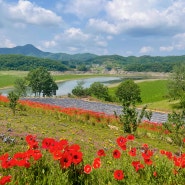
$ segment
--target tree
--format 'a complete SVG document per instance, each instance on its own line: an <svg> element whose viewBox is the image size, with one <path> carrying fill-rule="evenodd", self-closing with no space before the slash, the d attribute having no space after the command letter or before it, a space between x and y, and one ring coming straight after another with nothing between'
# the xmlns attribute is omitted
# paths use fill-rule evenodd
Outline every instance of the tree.
<svg viewBox="0 0 185 185"><path fill-rule="evenodd" d="M42 68L44 67L40 67L38 68L33 70L28 73L27 78L28 82L29 82L28 86L31 87L32 90L35 95L36 96L40 96L42 92L43 96L51 96L56 94L56 91L58 88L57 84L54 81L50 74L47 70L48 69Z"/></svg>
<svg viewBox="0 0 185 185"><path fill-rule="evenodd" d="M168 83L168 88L169 96L173 99L178 99L180 100L180 104L181 108L185 109L185 64L179 64L174 67L172 75L171 75L169 80Z"/></svg>
<svg viewBox="0 0 185 185"><path fill-rule="evenodd" d="M139 86L132 80L127 80L125 81L124 81L119 85L117 89L116 94L118 98L122 103L122 108L123 106L122 113L124 113L120 115L120 120L123 124L123 128L124 132L128 133L132 133L136 132L138 125L141 121L143 117L147 117L147 118L151 119L152 114L151 111L149 112L146 111L147 106L144 106L141 111L139 115L139 113L136 108L136 104L137 102L141 102L140 91Z"/></svg>
<svg viewBox="0 0 185 185"><path fill-rule="evenodd" d="M9 106L12 110L14 115L15 115L16 106L19 99L19 96L13 91L12 91L8 93L9 105Z"/></svg>
<svg viewBox="0 0 185 185"><path fill-rule="evenodd" d="M95 82L92 84L91 85L89 89L91 95L93 95L98 98L103 99L106 101L110 101L110 99L111 99L109 94L108 92L108 88L106 86L99 82Z"/></svg>
<svg viewBox="0 0 185 185"><path fill-rule="evenodd" d="M19 78L15 80L14 85L14 90L17 95L18 93L18 96L26 96L27 95L27 91L26 80L25 78Z"/></svg>
<svg viewBox="0 0 185 185"><path fill-rule="evenodd" d="M170 77L168 84L168 88L170 97L175 99L179 99L185 92L185 64L179 64L174 67L172 75Z"/></svg>
<svg viewBox="0 0 185 185"><path fill-rule="evenodd" d="M129 103L129 107L130 105L134 105L138 102L141 102L140 91L139 87L134 81L129 79L130 80L126 80L121 83L118 87L116 91L116 95L120 101L124 103L125 104Z"/></svg>
<svg viewBox="0 0 185 185"><path fill-rule="evenodd" d="M89 89L88 88L84 88L83 86L84 82L83 81L79 81L78 83L77 81L77 86L74 86L76 87L72 90L72 94L75 94L73 95L81 97L84 96L88 96L89 94Z"/></svg>

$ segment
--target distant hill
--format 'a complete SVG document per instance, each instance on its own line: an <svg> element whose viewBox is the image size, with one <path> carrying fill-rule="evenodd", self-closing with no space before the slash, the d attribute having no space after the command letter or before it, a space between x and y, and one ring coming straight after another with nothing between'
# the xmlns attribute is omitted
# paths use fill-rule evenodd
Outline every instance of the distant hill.
<svg viewBox="0 0 185 185"><path fill-rule="evenodd" d="M76 54L72 55L64 53L55 53L45 52L40 50L34 46L30 44L29 44L22 46L18 46L11 48L0 48L0 54L18 54L28 56L32 56L42 58L47 58L55 60L69 61L76 60L74 61L79 60L83 61L91 59L96 57L97 55L92 54L88 53L80 54Z"/></svg>
<svg viewBox="0 0 185 185"><path fill-rule="evenodd" d="M29 71L36 68L41 67L41 66L46 68L51 71L64 71L69 70L68 66L67 66L61 62L49 59L45 59L36 57L27 56L15 54L1 54L0 57L0 70L16 70Z"/></svg>
<svg viewBox="0 0 185 185"><path fill-rule="evenodd" d="M55 69L57 68L61 70L85 70L83 71L91 70L93 71L106 70L110 71L112 69L129 71L150 72L150 71L155 72L170 72L174 69L172 68L179 63L185 63L185 55L179 56L149 56L147 55L138 57L134 56L125 57L118 55L101 55L101 56L89 53L76 54L72 55L64 53L57 53L45 52L40 50L31 44L29 44L22 46L17 46L13 48L0 48L0 58L2 54L4 58L3 60L7 61L6 57L9 58L7 63L11 66L7 67L4 61L3 68L17 69L16 66L17 65L25 71L25 65L27 65L26 69L27 68L31 68L32 65L36 63L28 62L22 66L17 62L16 64L14 61L18 61L15 55L21 55L25 59L23 56L38 57L33 59L37 61L36 65L42 65L38 63L40 62L44 65L48 66L49 69ZM30 57L27 61L32 61ZM45 64L47 59L47 65ZM2 66L0 66L0 69L2 69ZM59 66L55 67L54 65ZM44 61L45 58L45 63Z"/></svg>

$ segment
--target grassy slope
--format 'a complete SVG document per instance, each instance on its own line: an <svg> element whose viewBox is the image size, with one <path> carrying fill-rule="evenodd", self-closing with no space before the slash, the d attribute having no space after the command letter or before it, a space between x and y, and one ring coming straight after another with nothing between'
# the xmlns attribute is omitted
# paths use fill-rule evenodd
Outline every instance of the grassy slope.
<svg viewBox="0 0 185 185"><path fill-rule="evenodd" d="M37 135L38 139L40 140L46 137L52 137L56 139L67 139L71 143L76 143L81 145L82 151L86 151L87 159L89 155L90 157L94 156L97 150L102 148L106 148L111 151L115 147L116 143L116 138L121 135L123 135L123 133L121 125L119 126L119 130L111 130L110 128L97 123L95 126L90 124L85 124L75 121L73 121L58 119L50 114L46 114L39 111L32 111L28 110L23 112L17 112L16 116L13 115L9 108L0 106L0 127L1 133L5 133L5 135L16 138L16 145L9 148L7 144L3 144L0 139L1 148L0 146L0 153L16 151L23 147L24 139L27 134L32 134ZM136 140L137 144L142 145L143 143L147 143L153 147L173 151L178 151L177 147L167 143L162 140L153 139L141 134L140 137ZM10 132L6 131L9 129L13 130ZM159 137L156 135L157 139Z"/></svg>
<svg viewBox="0 0 185 185"><path fill-rule="evenodd" d="M151 80L147 81L138 82L138 84L141 90L141 93L142 103L138 105L138 107L142 107L143 105L147 104L149 109L161 111L170 112L174 109L174 105L179 102L175 101L169 101L168 97L167 96L168 91L167 88L167 80L158 80L150 81ZM109 88L109 92L113 97L118 86L115 86Z"/></svg>
<svg viewBox="0 0 185 185"><path fill-rule="evenodd" d="M167 99L166 96L168 92L167 89L167 80L155 80L157 81L144 82L138 83L139 86L141 90L141 96L143 103L150 103L160 101Z"/></svg>
<svg viewBox="0 0 185 185"><path fill-rule="evenodd" d="M158 152L162 149L173 152L179 152L179 148L164 141L161 137L160 133L150 136L150 131L140 131L139 138L137 138L127 146L127 151L123 151L120 160L116 159L113 159L112 154L113 150L118 148L116 140L119 136L124 135L121 127L117 130L112 130L107 127L101 126L99 122L95 125L81 123L81 122L58 119L52 113L44 113L35 109L31 110L17 112L17 113L14 117L9 108L0 106L0 127L1 133L16 139L15 144L4 144L0 138L0 155L8 153L12 156L17 152L26 151L28 148L25 141L25 135L32 134L36 135L40 144L43 138L54 138L58 140L61 139L67 139L70 144L79 144L83 155L84 164L91 164L93 160L97 155L96 152L100 149L104 149L106 153L106 158L102 158L102 168L94 170L91 174L92 180L91 184L112 184L116 185L121 184L117 181L113 180L113 171L116 169L123 169L126 175L128 184L136 185L139 179L143 185L147 178L142 178L135 176L138 174L133 172L133 167L130 165L132 160L138 160L138 156L137 158L128 157L128 153L131 147L140 147L146 142L150 148ZM0 168L0 173L6 175L10 174L20 182L20 178L24 179L24 183L19 184L28 184L32 185L33 183L39 185L46 179L52 181L48 184L54 184L58 185L63 184L69 184L66 180L66 173L63 173L55 161L53 161L51 155L47 155L46 152L42 152L45 157L41 162L37 162L29 169L19 168L19 171L15 168L8 170L4 170ZM159 153L154 156L156 162L160 155ZM27 183L25 178L31 179L32 183ZM147 174L151 174L151 171L148 172L146 165L146 170ZM15 184L15 180L13 179L10 184ZM39 180L34 180L35 175ZM165 173L167 179L169 174ZM93 180L97 176L97 180ZM151 179L147 179L149 183ZM46 175L41 174L46 172ZM131 178L134 174L134 179ZM182 152L185 152L184 148ZM142 160L140 156L139 160ZM64 179L64 182L60 181ZM49 172L47 171L49 167ZM62 176L63 178L58 178Z"/></svg>

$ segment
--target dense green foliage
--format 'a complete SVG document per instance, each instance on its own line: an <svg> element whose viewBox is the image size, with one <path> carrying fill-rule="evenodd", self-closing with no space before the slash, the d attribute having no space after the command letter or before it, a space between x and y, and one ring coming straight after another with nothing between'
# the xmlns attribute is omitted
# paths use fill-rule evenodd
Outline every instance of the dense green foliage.
<svg viewBox="0 0 185 185"><path fill-rule="evenodd" d="M140 71L150 72L148 71L157 72L170 72L172 71L174 66L178 63L184 63L185 61L185 56L169 56L163 57L159 56L153 57L155 56L144 56L138 57L132 56L126 57L115 55L110 55L108 56L98 56L92 59L88 60L88 63L104 65L108 68L112 68L123 69L126 71L135 71L142 72Z"/></svg>
<svg viewBox="0 0 185 185"><path fill-rule="evenodd" d="M170 96L175 99L177 98L177 99L181 97L185 92L185 65L183 64L184 65L180 64L182 65L177 65L174 67L173 74L171 76L169 83L168 82L169 94Z"/></svg>
<svg viewBox="0 0 185 185"><path fill-rule="evenodd" d="M72 91L72 94L78 97L82 97L90 95L89 92L88 88L84 88L83 85L83 81L79 81Z"/></svg>
<svg viewBox="0 0 185 185"><path fill-rule="evenodd" d="M41 67L41 66L46 68L51 71L65 71L69 68L65 65L61 62L49 59L45 59L33 57L31 57L20 55L0 55L0 70L14 70L29 71L36 68Z"/></svg>
<svg viewBox="0 0 185 185"><path fill-rule="evenodd" d="M103 84L99 82L95 82L91 84L89 88L84 88L83 85L83 81L80 81L77 85L72 91L72 94L76 96L81 97L93 96L99 99L107 101L111 101L111 97L108 92L108 87Z"/></svg>
<svg viewBox="0 0 185 185"><path fill-rule="evenodd" d="M30 71L27 76L26 79L29 81L28 86L31 87L32 91L35 95L36 96L40 96L42 92L43 97L44 96L49 96L56 95L56 91L58 88L57 84L54 81L52 77L49 72L45 68L41 67Z"/></svg>
<svg viewBox="0 0 185 185"><path fill-rule="evenodd" d="M91 85L89 89L89 91L91 95L96 97L100 99L102 99L106 101L110 101L111 99L108 93L108 87L99 82L95 82L92 84Z"/></svg>
<svg viewBox="0 0 185 185"><path fill-rule="evenodd" d="M132 80L126 80L124 81L118 86L116 91L116 95L119 100L125 104L131 105L135 105L137 102L141 102L140 91L139 86Z"/></svg>
<svg viewBox="0 0 185 185"><path fill-rule="evenodd" d="M173 72L169 81L168 86L169 94L172 99L176 99L180 100L180 107L184 109L185 109L185 64L180 64L175 66Z"/></svg>
<svg viewBox="0 0 185 185"><path fill-rule="evenodd" d="M12 111L15 116L16 107L18 103L19 97L14 91L11 91L8 95L9 102L9 106L12 110Z"/></svg>
<svg viewBox="0 0 185 185"><path fill-rule="evenodd" d="M25 78L17 78L14 83L14 90L16 93L17 94L21 97L23 97L27 95L27 84L25 83L27 83Z"/></svg>
<svg viewBox="0 0 185 185"><path fill-rule="evenodd" d="M141 57L131 56L127 57L116 55L104 55L100 56L88 53L70 55L65 53L56 53L44 52L40 50L29 44L28 45L15 47L16 48L0 48L0 64L0 70L28 70L39 67L39 66L43 66L50 70L64 71L68 69L75 69L83 71L93 68L97 65L101 66L109 71L112 69L130 71L149 72L147 71L160 72L171 72L174 66L178 63L185 63L185 55L181 56L163 56L165 57L159 56L139 56ZM32 56L28 58L26 56Z"/></svg>
<svg viewBox="0 0 185 185"><path fill-rule="evenodd" d="M122 113L124 113L120 115L120 120L123 125L123 128L124 132L129 133L135 133L139 124L140 123L142 118L146 115L150 115L149 117L151 118L151 113L149 114L146 111L146 106L142 108L142 110L140 115L140 117L138 112L136 109L136 103L141 102L140 90L138 85L132 80L125 80L118 86L116 91L115 93L117 97L122 103Z"/></svg>

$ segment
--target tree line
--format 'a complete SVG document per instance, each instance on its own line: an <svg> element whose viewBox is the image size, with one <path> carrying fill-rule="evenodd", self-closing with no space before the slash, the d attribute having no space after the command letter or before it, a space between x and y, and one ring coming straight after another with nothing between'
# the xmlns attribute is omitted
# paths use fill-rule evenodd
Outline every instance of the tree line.
<svg viewBox="0 0 185 185"><path fill-rule="evenodd" d="M34 68L35 69L42 66L46 68L47 70L52 71L65 71L69 70L90 71L93 65L97 64L103 67L108 70L115 69L119 69L127 71L148 72L172 72L174 67L178 64L185 63L185 56L167 56L163 57L159 56L154 57L150 56L145 56L137 57L133 56L125 57L117 55L109 55L90 57L92 58L85 57L83 58L76 55L72 59L66 60L58 60L46 59L34 57L30 57L22 55L0 55L0 70L18 70L29 71Z"/></svg>
<svg viewBox="0 0 185 185"><path fill-rule="evenodd" d="M35 57L31 57L22 55L0 55L0 70L14 70L29 71L33 69L35 69L39 67L45 67L47 70L52 71L64 71L69 70L68 66L67 66L61 62L49 59L44 59Z"/></svg>

